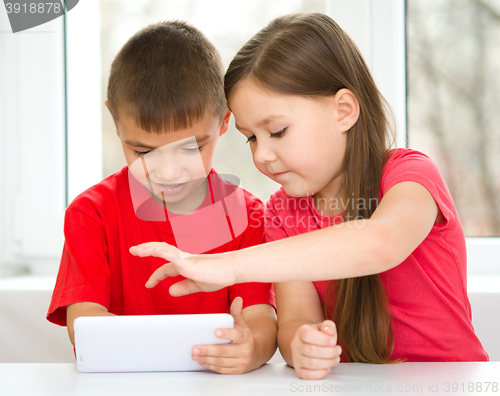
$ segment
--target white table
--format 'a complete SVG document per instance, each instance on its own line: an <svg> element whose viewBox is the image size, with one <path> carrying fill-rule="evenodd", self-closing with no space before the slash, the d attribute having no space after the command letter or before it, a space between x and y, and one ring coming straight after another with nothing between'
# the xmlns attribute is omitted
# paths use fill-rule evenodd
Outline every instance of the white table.
<svg viewBox="0 0 500 396"><path fill-rule="evenodd" d="M63 363L0 363L0 396L100 396L118 396L191 395L244 396L309 394L376 395L388 394L399 395L417 394L422 395L454 395L459 394L500 395L500 362L476 362L474 363L404 363L392 365L340 364L323 380L315 381L300 380L296 376L294 370L283 364L267 364L258 370L244 375L228 376L207 372L82 374L78 372L75 364ZM495 381L496 387L491 386Z"/></svg>

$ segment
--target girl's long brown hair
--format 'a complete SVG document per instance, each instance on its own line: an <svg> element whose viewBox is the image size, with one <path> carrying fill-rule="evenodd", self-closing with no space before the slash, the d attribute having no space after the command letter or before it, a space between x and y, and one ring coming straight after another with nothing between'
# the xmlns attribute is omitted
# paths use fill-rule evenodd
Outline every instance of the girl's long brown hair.
<svg viewBox="0 0 500 396"><path fill-rule="evenodd" d="M378 205L381 172L386 160L387 150L392 142L391 129L386 113L388 106L380 93L358 48L346 33L329 17L323 14L312 13L308 14L293 14L277 18L248 41L241 49L231 63L225 76L225 93L228 103L238 83L247 78L265 88L278 93L311 97L334 96L340 89L347 88L356 96L360 107L360 117L347 134L347 145L342 168L344 196L348 198L344 213L344 221L370 217ZM329 282L325 299L325 317L331 317L336 323L339 343L346 351L350 362L389 363L394 343L386 292L378 274Z"/></svg>

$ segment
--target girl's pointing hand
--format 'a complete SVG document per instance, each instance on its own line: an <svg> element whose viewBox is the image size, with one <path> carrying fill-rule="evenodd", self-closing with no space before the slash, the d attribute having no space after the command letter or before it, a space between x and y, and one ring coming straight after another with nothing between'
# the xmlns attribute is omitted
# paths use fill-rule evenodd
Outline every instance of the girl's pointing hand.
<svg viewBox="0 0 500 396"><path fill-rule="evenodd" d="M136 256L143 257L153 256L162 258L169 261L154 272L146 283L146 287L150 288L154 287L162 280L168 277L173 277L181 275L188 279L173 284L170 288L170 294L173 296L182 296L202 291L209 292L218 290L236 283L236 278L233 268L228 261L218 255L192 255L182 252L175 247L162 242L150 242L135 246L130 248L130 253Z"/></svg>

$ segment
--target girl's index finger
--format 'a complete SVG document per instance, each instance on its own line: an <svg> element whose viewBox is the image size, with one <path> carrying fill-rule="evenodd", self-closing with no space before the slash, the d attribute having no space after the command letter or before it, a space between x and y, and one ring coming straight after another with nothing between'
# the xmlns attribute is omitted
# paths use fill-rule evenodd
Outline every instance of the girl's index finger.
<svg viewBox="0 0 500 396"><path fill-rule="evenodd" d="M146 257L150 256L162 258L168 260L179 259L180 257L178 249L172 246L165 243L151 242L131 247L129 250L131 254L137 256L142 257Z"/></svg>
<svg viewBox="0 0 500 396"><path fill-rule="evenodd" d="M174 265L170 263L168 263L156 269L147 281L145 286L148 288L152 288L156 286L160 281L168 277L174 277L179 275L179 274Z"/></svg>
<svg viewBox="0 0 500 396"><path fill-rule="evenodd" d="M173 246L163 242L147 242L134 246L133 246L129 249L133 250L132 249L136 250L137 249L141 250L147 248L162 247L169 248L167 247L174 248Z"/></svg>

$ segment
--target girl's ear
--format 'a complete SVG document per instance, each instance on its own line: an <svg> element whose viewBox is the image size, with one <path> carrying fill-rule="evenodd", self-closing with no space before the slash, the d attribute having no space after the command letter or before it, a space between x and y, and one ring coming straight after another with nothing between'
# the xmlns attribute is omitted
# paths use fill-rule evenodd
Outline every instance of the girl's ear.
<svg viewBox="0 0 500 396"><path fill-rule="evenodd" d="M357 121L359 119L360 111L359 103L355 95L350 90L346 89L340 89L334 97L334 101L335 107L337 114L337 123L339 127L339 132L345 132L351 129L351 128Z"/></svg>

